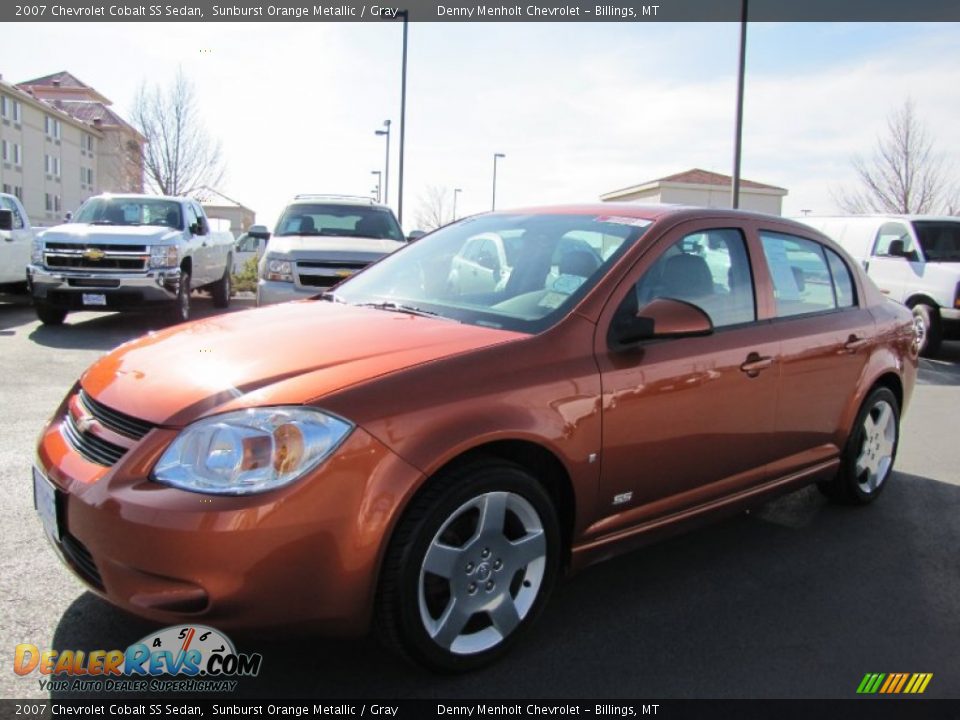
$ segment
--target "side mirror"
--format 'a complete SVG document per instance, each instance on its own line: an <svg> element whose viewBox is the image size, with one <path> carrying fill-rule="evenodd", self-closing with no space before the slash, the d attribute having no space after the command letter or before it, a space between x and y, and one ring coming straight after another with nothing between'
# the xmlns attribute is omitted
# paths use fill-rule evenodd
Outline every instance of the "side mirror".
<svg viewBox="0 0 960 720"><path fill-rule="evenodd" d="M265 241L269 240L271 234L265 226L261 225L253 225L248 229L247 233L252 237Z"/></svg>
<svg viewBox="0 0 960 720"><path fill-rule="evenodd" d="M713 325L709 317L701 308L683 301L666 298L657 298L639 310L635 315L613 320L608 337L608 343L613 350L623 350L643 340L689 337L709 335L713 332Z"/></svg>
<svg viewBox="0 0 960 720"><path fill-rule="evenodd" d="M9 209L0 209L0 230L9 231L13 229L13 211Z"/></svg>
<svg viewBox="0 0 960 720"><path fill-rule="evenodd" d="M427 234L426 231L420 230L411 231L407 237L407 242L413 242Z"/></svg>

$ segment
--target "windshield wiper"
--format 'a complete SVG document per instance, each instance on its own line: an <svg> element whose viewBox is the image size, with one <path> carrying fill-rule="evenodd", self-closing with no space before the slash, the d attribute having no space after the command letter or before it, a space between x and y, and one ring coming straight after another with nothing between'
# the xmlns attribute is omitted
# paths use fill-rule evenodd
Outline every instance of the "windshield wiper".
<svg viewBox="0 0 960 720"><path fill-rule="evenodd" d="M112 225L116 224L112 221L108 220L97 220L92 222L89 224L96 225Z"/></svg>
<svg viewBox="0 0 960 720"><path fill-rule="evenodd" d="M456 321L452 318L438 314L440 313L427 310L417 307L403 304L392 301L373 301L369 302L355 303L359 306L394 312L397 312L414 315Z"/></svg>

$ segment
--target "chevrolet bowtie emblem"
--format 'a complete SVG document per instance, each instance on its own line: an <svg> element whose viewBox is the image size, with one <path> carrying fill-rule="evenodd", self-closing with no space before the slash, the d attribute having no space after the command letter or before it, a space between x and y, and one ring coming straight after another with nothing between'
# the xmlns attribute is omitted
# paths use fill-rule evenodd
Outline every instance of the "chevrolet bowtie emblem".
<svg viewBox="0 0 960 720"><path fill-rule="evenodd" d="M96 248L88 248L83 251L83 257L88 260L99 261L105 257L105 253L103 250Z"/></svg>
<svg viewBox="0 0 960 720"><path fill-rule="evenodd" d="M351 270L337 270L335 274L338 278L343 278L351 276L354 272Z"/></svg>

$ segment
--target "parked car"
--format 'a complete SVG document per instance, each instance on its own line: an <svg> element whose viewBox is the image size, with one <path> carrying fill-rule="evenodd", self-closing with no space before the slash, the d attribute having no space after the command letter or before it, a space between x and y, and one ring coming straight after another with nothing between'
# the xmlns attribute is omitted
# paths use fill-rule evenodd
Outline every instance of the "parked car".
<svg viewBox="0 0 960 720"><path fill-rule="evenodd" d="M867 273L885 295L911 308L922 330L921 354L936 356L944 339L960 339L960 218L913 215L838 216L796 218L826 234L838 242L866 269Z"/></svg>
<svg viewBox="0 0 960 720"><path fill-rule="evenodd" d="M27 276L38 317L44 324L61 324L71 310L131 310L157 305L169 308L174 319L182 322L189 318L191 290L209 289L217 307L227 307L230 303L233 236L229 231L212 231L201 204L190 198L107 194L88 198L68 222L43 231L34 241Z"/></svg>
<svg viewBox="0 0 960 720"><path fill-rule="evenodd" d="M35 230L31 227L29 218L19 199L13 194L0 193L0 291L22 291L26 286L26 267L30 259L31 244L35 235Z"/></svg>
<svg viewBox="0 0 960 720"><path fill-rule="evenodd" d="M402 247L406 242L399 224L390 208L368 198L337 195L297 195L283 211L261 261L256 304L263 305L307 297L320 293L386 255Z"/></svg>
<svg viewBox="0 0 960 720"><path fill-rule="evenodd" d="M501 212L469 218L433 232L312 300L203 320L129 342L96 362L69 393L41 435L32 484L43 528L66 563L92 591L129 611L168 624L197 621L218 627L295 625L335 633L363 633L373 622L388 645L430 668L458 671L478 667L504 653L540 613L560 572L577 570L699 521L735 512L813 482L833 500L866 505L889 484L899 437L899 420L911 397L919 361L911 311L885 298L840 246L807 226L775 217L732 211L604 204ZM490 234L516 237L510 282L494 293L449 298L443 281L464 246ZM551 259L560 244L587 233L606 238L602 252L572 244L550 279ZM696 250L704 243L728 261L709 264ZM796 265L817 270L802 287Z"/></svg>
<svg viewBox="0 0 960 720"><path fill-rule="evenodd" d="M241 234L236 241L233 256L233 274L239 274L250 259L260 260L265 250L269 233L264 225L252 225L247 232Z"/></svg>

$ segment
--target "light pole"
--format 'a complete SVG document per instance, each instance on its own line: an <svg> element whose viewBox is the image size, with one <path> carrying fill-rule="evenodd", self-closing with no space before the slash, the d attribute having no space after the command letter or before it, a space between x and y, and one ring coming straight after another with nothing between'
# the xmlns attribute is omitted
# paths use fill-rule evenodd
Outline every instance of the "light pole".
<svg viewBox="0 0 960 720"><path fill-rule="evenodd" d="M735 132L734 165L732 183L732 193L731 200L732 208L736 210L739 206L740 186L741 181L740 174L742 143L743 106L744 86L746 41L748 8L748 0L742 0L741 13L741 23L737 95L736 127Z"/></svg>
<svg viewBox="0 0 960 720"><path fill-rule="evenodd" d="M457 202L457 198L458 194L462 192L462 188L455 188L453 192L453 201L452 220L456 220L457 217L456 212Z"/></svg>
<svg viewBox="0 0 960 720"><path fill-rule="evenodd" d="M496 201L497 170L497 160L506 157L504 153L494 153L493 158L493 173L492 196L492 205L491 209L495 211Z"/></svg>
<svg viewBox="0 0 960 720"><path fill-rule="evenodd" d="M380 187L378 183L374 188L371 189L371 197L375 198L376 202L380 202Z"/></svg>
<svg viewBox="0 0 960 720"><path fill-rule="evenodd" d="M409 13L408 9L399 12L403 17L402 71L401 88L400 144L399 151L399 181L397 214L399 223L402 228L403 210L404 153L405 147L405 116L406 100L407 66L408 25Z"/></svg>
<svg viewBox="0 0 960 720"><path fill-rule="evenodd" d="M390 132L391 120L384 120L384 125L385 129L381 129L375 130L375 134L379 136L385 136L386 141L385 166L383 180L383 202L389 205L388 185L389 179L390 139Z"/></svg>
<svg viewBox="0 0 960 720"><path fill-rule="evenodd" d="M377 202L381 202L380 189L382 185L382 171L378 170L374 170L370 173L377 176L377 184L376 186L377 194L376 198Z"/></svg>

